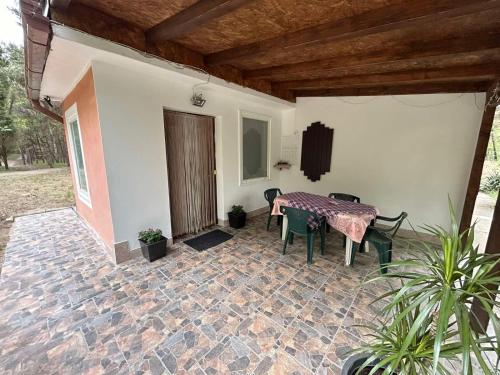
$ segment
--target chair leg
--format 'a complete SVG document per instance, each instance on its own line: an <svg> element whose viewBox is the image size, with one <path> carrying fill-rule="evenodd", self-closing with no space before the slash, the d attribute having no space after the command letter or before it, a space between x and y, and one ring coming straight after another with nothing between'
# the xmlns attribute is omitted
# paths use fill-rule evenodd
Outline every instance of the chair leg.
<svg viewBox="0 0 500 375"><path fill-rule="evenodd" d="M314 232L312 232L307 234L307 264L311 264L312 263L313 255L314 239L315 235Z"/></svg>
<svg viewBox="0 0 500 375"><path fill-rule="evenodd" d="M289 240L290 232L288 229L285 236L285 239L283 249L283 254L284 256L286 252L286 248Z"/></svg>
<svg viewBox="0 0 500 375"><path fill-rule="evenodd" d="M391 257L390 251L391 245L387 246L383 245L375 245L376 248L378 253L380 266L380 270L382 274L386 274L387 272L387 266L391 261L392 255Z"/></svg>
<svg viewBox="0 0 500 375"><path fill-rule="evenodd" d="M294 232L290 233L289 244L293 244L294 238L294 233L292 233Z"/></svg>
<svg viewBox="0 0 500 375"><path fill-rule="evenodd" d="M356 251L359 251L357 246L353 243L351 251L351 255L350 264L351 268L353 266L355 258L355 255Z"/></svg>
<svg viewBox="0 0 500 375"><path fill-rule="evenodd" d="M365 246L366 242L363 238L358 247L358 252L360 253L364 253L365 251Z"/></svg>
<svg viewBox="0 0 500 375"><path fill-rule="evenodd" d="M307 264L310 264L310 241L311 243L310 237L310 233L307 233L306 240L306 258Z"/></svg>
<svg viewBox="0 0 500 375"><path fill-rule="evenodd" d="M269 231L270 223L272 219L272 217L271 213L269 213L267 223L267 231Z"/></svg>
<svg viewBox="0 0 500 375"><path fill-rule="evenodd" d="M326 221L321 228L320 231L320 238L321 242L320 243L320 247L321 255L324 255L325 253L325 244L326 230L327 226Z"/></svg>
<svg viewBox="0 0 500 375"><path fill-rule="evenodd" d="M277 215L277 225L279 226L281 225L282 217L281 215Z"/></svg>

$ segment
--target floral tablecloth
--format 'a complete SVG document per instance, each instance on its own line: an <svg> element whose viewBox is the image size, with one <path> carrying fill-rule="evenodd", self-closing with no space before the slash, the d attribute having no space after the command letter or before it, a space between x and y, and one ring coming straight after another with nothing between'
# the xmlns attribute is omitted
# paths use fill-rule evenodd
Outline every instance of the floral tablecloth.
<svg viewBox="0 0 500 375"><path fill-rule="evenodd" d="M376 218L378 211L375 207L365 204L340 200L303 192L295 192L284 194L275 198L272 215L282 215L280 208L282 206L302 209L310 211L315 213L319 216L325 218L330 226L344 234L355 242L361 242L365 232L371 221ZM311 227L316 223L310 222Z"/></svg>

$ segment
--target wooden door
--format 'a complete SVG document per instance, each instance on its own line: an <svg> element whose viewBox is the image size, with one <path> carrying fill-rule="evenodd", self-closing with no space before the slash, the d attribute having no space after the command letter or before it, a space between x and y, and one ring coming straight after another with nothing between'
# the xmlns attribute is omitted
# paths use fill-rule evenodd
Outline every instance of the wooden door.
<svg viewBox="0 0 500 375"><path fill-rule="evenodd" d="M164 110L164 116L165 136L168 174L172 232L174 237L186 234L196 233L209 226L216 224L216 191L215 168L214 121L212 117L190 114Z"/></svg>

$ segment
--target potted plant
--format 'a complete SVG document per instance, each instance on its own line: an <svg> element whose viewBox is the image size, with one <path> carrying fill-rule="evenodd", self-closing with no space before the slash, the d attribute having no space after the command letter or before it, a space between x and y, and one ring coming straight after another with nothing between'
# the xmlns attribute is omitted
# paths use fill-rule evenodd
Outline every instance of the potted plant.
<svg viewBox="0 0 500 375"><path fill-rule="evenodd" d="M232 210L228 213L229 223L232 228L238 229L244 227L246 222L246 213L241 205L232 205Z"/></svg>
<svg viewBox="0 0 500 375"><path fill-rule="evenodd" d="M396 261L389 265L391 272L371 280L395 279L402 284L381 296L377 300L388 298L390 302L385 306L378 324L363 326L371 331L366 338L367 344L355 350L356 354L345 363L342 374L397 374L401 375L442 374L473 374L473 360L477 362L484 374L499 374L498 363L491 363L486 354L492 351L499 355L498 341L500 334L499 320L493 309L500 308L500 301L495 301L500 280L498 269L500 259L498 255L481 254L473 244L474 236L474 225L460 234L453 207L450 201L451 230L447 231L440 227L424 226L425 230L439 238L439 246L421 240L409 242L411 253L408 259ZM481 327L472 306L473 299L480 302L494 329L492 333L473 328Z"/></svg>
<svg viewBox="0 0 500 375"><path fill-rule="evenodd" d="M167 239L162 235L162 231L159 229L150 229L152 228L139 232L139 240L143 256L148 260L152 262L166 255L166 247Z"/></svg>

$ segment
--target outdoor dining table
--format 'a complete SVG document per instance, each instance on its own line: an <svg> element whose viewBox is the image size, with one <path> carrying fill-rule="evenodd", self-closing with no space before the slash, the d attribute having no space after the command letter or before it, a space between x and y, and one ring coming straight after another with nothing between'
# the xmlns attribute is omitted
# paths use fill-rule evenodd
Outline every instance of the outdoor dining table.
<svg viewBox="0 0 500 375"><path fill-rule="evenodd" d="M272 213L274 215L283 215L280 209L281 206L296 208L314 212L320 217L324 217L329 225L346 236L346 243L345 264L350 266L353 242L360 243L362 240L366 229L376 217L378 210L373 206L355 202L351 202L303 192L293 192L281 195L275 198ZM287 220L285 214L283 221L282 239L284 240L287 228ZM313 223L308 224L313 225Z"/></svg>

